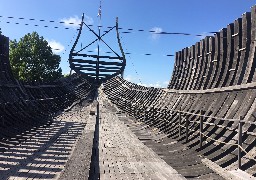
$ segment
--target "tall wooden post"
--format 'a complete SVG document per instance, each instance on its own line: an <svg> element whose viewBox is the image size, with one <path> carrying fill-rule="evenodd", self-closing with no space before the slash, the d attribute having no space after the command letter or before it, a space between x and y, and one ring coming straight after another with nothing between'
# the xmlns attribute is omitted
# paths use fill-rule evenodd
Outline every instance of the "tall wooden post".
<svg viewBox="0 0 256 180"><path fill-rule="evenodd" d="M238 132L238 168L241 169L241 158L242 158L241 154L242 140L242 128L243 124L242 120L242 116L241 115L239 119Z"/></svg>
<svg viewBox="0 0 256 180"><path fill-rule="evenodd" d="M201 114L200 119L200 148L202 148L203 140L203 115L202 117L203 113L203 110L200 110L200 116Z"/></svg>
<svg viewBox="0 0 256 180"><path fill-rule="evenodd" d="M148 118L148 114L147 109L148 108L144 107L144 122L146 122Z"/></svg>
<svg viewBox="0 0 256 180"><path fill-rule="evenodd" d="M153 106L152 111L153 121L155 121L155 113L156 111L155 106Z"/></svg>
<svg viewBox="0 0 256 180"><path fill-rule="evenodd" d="M167 122L167 106L165 106L164 113L164 118Z"/></svg>
<svg viewBox="0 0 256 180"><path fill-rule="evenodd" d="M126 112L126 110L127 102L125 98L125 102L124 109L123 107L125 114Z"/></svg>
<svg viewBox="0 0 256 180"><path fill-rule="evenodd" d="M186 142L188 142L188 135L189 127L188 129L189 123L189 119L187 114L186 117Z"/></svg>
<svg viewBox="0 0 256 180"><path fill-rule="evenodd" d="M181 113L181 109L180 107L179 114L179 137L181 137L181 121L182 117Z"/></svg>
<svg viewBox="0 0 256 180"><path fill-rule="evenodd" d="M129 109L128 114L132 116L132 103L130 101L129 105L130 105Z"/></svg>

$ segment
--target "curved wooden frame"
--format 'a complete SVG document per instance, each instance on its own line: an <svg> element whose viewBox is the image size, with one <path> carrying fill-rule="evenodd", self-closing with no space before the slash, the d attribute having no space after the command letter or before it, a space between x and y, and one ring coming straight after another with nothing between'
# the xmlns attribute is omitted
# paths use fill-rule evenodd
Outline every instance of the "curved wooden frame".
<svg viewBox="0 0 256 180"><path fill-rule="evenodd" d="M73 70L77 73L83 76L91 82L96 85L99 85L109 79L120 74L123 75L124 70L126 65L126 61L125 54L122 47L118 30L118 18L116 18L116 25L108 31L102 35L100 35L100 28L99 30L99 34L97 34L92 30L91 30L89 26L84 23L84 15L83 13L82 19L78 33L77 37L70 51L69 57L69 61L70 67ZM78 53L80 52L92 44L97 41L102 41L107 47L111 49L111 51L117 56L100 56L99 53L99 44L98 47L98 54L96 55L82 54ZM82 29L83 29L83 25L86 25L90 30L92 32L97 36L97 39L88 45L77 52L73 52L76 46L81 35ZM116 35L118 42L119 47L122 55L120 56L109 46L105 42L102 38L103 36L115 28L116 30ZM102 60L102 59L119 60L122 62L114 61L116 62L111 62ZM87 58L91 58L94 60L88 60L81 59L85 57ZM76 56L80 57L79 59L75 59L74 56ZM83 70L87 71L88 72L83 72Z"/></svg>

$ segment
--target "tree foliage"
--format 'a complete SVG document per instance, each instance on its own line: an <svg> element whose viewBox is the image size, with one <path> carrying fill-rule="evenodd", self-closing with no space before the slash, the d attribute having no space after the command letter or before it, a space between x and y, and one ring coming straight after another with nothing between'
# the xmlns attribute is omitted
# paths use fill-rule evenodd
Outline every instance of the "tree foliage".
<svg viewBox="0 0 256 180"><path fill-rule="evenodd" d="M62 71L59 66L61 59L59 55L53 54L52 50L47 41L41 36L41 37L35 32L29 33L22 37L18 43L16 39L10 42L10 61L13 73L16 78L21 80L30 81L50 81L55 80L62 77Z"/></svg>

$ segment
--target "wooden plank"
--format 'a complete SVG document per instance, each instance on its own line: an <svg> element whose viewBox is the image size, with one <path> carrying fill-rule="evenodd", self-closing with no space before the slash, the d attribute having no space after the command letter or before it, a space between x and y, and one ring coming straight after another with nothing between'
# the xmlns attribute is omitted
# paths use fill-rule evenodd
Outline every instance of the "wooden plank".
<svg viewBox="0 0 256 180"><path fill-rule="evenodd" d="M189 80L189 81L188 85L187 90L191 90L192 89L192 85L193 81L196 68L197 64L197 58L195 57L196 55L195 51L196 47L194 44L191 48L191 52L190 50L191 55L190 56L192 57L190 57L193 62L193 66L190 67L191 69Z"/></svg>
<svg viewBox="0 0 256 180"><path fill-rule="evenodd" d="M169 166L161 159L149 148L147 147L141 142L139 140L124 123L119 120L110 110L104 107L110 107L110 105L106 105L100 108L101 110L100 132L99 145L100 159L101 179L129 178L142 179L164 179L184 179L173 169Z"/></svg>
<svg viewBox="0 0 256 180"><path fill-rule="evenodd" d="M255 74L256 67L256 63L255 59L256 53L256 20L256 7L255 5L251 7L251 39L250 48L249 61L245 77L247 78L247 83L254 82L256 82L256 72Z"/></svg>
<svg viewBox="0 0 256 180"><path fill-rule="evenodd" d="M233 60L234 56L234 40L233 36L234 32L234 23L232 23L227 26L227 58L224 71L223 74L223 76L220 87L229 86L228 81L228 80L233 78L233 73L234 72L229 70L232 69Z"/></svg>
<svg viewBox="0 0 256 180"><path fill-rule="evenodd" d="M215 79L217 75L219 65L220 57L220 33L216 33L214 37L215 42L214 43L214 59L212 61L213 65L213 69L212 72L211 77L208 84L207 89L214 88L213 84L215 81Z"/></svg>
<svg viewBox="0 0 256 180"><path fill-rule="evenodd" d="M198 79L196 89L203 89L203 84L202 84L205 78L206 78L205 75L206 71L208 71L209 70L207 66L207 59L206 54L207 52L206 47L207 49L206 44L208 40L208 37L206 37L200 41L200 50L201 66L201 70L200 70Z"/></svg>
<svg viewBox="0 0 256 180"><path fill-rule="evenodd" d="M190 78L191 74L194 61L193 57L194 57L193 53L194 45L190 47L189 46L188 53L188 57L187 55L188 60L186 61L188 61L188 65L187 68L189 68L185 71L187 71L187 75L183 89L186 90L187 90L190 80Z"/></svg>
<svg viewBox="0 0 256 180"><path fill-rule="evenodd" d="M183 48L185 49L182 49L182 64L181 75L179 84L178 89L182 89L183 87L184 81L185 83L186 73L187 73L186 68L188 62L187 61L187 48Z"/></svg>
<svg viewBox="0 0 256 180"><path fill-rule="evenodd" d="M182 83L180 87L180 89L184 89L185 84L187 80L189 69L190 62L189 57L189 50L187 46L184 50L184 63L183 61L184 65L183 72Z"/></svg>
<svg viewBox="0 0 256 180"><path fill-rule="evenodd" d="M216 77L212 86L212 88L215 88L220 87L221 77L222 79L223 71L226 63L226 59L227 53L226 55L227 47L227 30L228 29L224 28L220 31L220 40L219 38L220 45L219 58L219 62L217 68L217 72Z"/></svg>
<svg viewBox="0 0 256 180"><path fill-rule="evenodd" d="M191 89L195 90L196 86L196 84L198 76L199 70L201 68L199 68L201 61L200 62L201 58L199 57L200 55L200 42L197 42L195 45L195 62L196 62L193 67L194 68L191 68L195 70L191 72L193 72L192 79L190 79L192 82L190 88Z"/></svg>
<svg viewBox="0 0 256 180"><path fill-rule="evenodd" d="M182 60L181 53L181 51L178 51L176 55L177 55L177 63L176 67L177 69L175 75L175 80L174 84L173 89L177 89L178 84L179 84L181 72L181 66L182 68L181 64Z"/></svg>
<svg viewBox="0 0 256 180"><path fill-rule="evenodd" d="M242 84L247 67L248 62L249 54L251 39L251 13L247 12L242 15L242 36L241 47L239 50L241 53L239 64L237 68L237 73L234 84L238 84L238 85Z"/></svg>
<svg viewBox="0 0 256 180"><path fill-rule="evenodd" d="M239 18L234 22L234 34L232 36L234 40L234 56L232 65L230 71L229 75L230 77L227 82L227 85L232 86L237 84L237 81L235 81L237 73L239 63L240 59L241 51L238 50L242 48L242 20L243 19Z"/></svg>
<svg viewBox="0 0 256 180"><path fill-rule="evenodd" d="M205 53L206 53L207 68L204 80L202 89L206 89L208 85L213 72L213 65L212 61L214 58L214 37L211 37L207 38L205 43L206 43Z"/></svg>
<svg viewBox="0 0 256 180"><path fill-rule="evenodd" d="M177 67L179 66L177 66L178 62L177 63L178 56L178 52L176 52L175 55L175 61L173 70L172 74L171 79L168 86L169 89L174 89L174 84L176 80Z"/></svg>
<svg viewBox="0 0 256 180"><path fill-rule="evenodd" d="M206 159L202 159L202 161L206 166L210 168L215 172L224 178L230 180L240 180L240 178L239 178L233 174L222 168L218 165L210 160L205 158Z"/></svg>

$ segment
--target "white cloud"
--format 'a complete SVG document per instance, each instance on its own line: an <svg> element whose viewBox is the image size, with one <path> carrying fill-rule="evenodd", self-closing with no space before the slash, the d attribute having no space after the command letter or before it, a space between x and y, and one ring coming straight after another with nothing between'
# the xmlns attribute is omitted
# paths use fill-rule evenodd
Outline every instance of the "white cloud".
<svg viewBox="0 0 256 180"><path fill-rule="evenodd" d="M148 83L137 83L138 85L148 87L162 88L166 88L169 83L169 81L162 81L164 82L157 81L159 82L152 83L146 84ZM130 82L135 83L138 81L138 78L134 77L131 75L127 75L123 78L126 80Z"/></svg>
<svg viewBox="0 0 256 180"><path fill-rule="evenodd" d="M160 35L161 34L157 34L163 32L163 29L159 27L154 27L150 29L151 33L151 38L154 40L159 39Z"/></svg>
<svg viewBox="0 0 256 180"><path fill-rule="evenodd" d="M53 53L58 54L64 51L65 49L65 48L61 43L54 40L48 40L47 39L48 43L52 49Z"/></svg>
<svg viewBox="0 0 256 180"><path fill-rule="evenodd" d="M77 16L72 16L74 17L64 18L60 20L64 22L64 26L71 27L75 29L76 29L80 26L81 20L82 19ZM86 15L84 15L84 22L89 25L92 25L94 21L93 20L92 18Z"/></svg>
<svg viewBox="0 0 256 180"><path fill-rule="evenodd" d="M164 81L163 83L164 85L168 85L169 83L169 81Z"/></svg>
<svg viewBox="0 0 256 180"><path fill-rule="evenodd" d="M163 88L166 88L169 83L168 81L163 81L165 82L159 82L147 84L143 83L139 83L137 84L143 86L148 87Z"/></svg>
<svg viewBox="0 0 256 180"><path fill-rule="evenodd" d="M128 76L124 77L124 79L130 82L131 82L132 78L133 79L131 75L126 75Z"/></svg>
<svg viewBox="0 0 256 180"><path fill-rule="evenodd" d="M138 83L138 85L148 87L148 85L143 83Z"/></svg>

